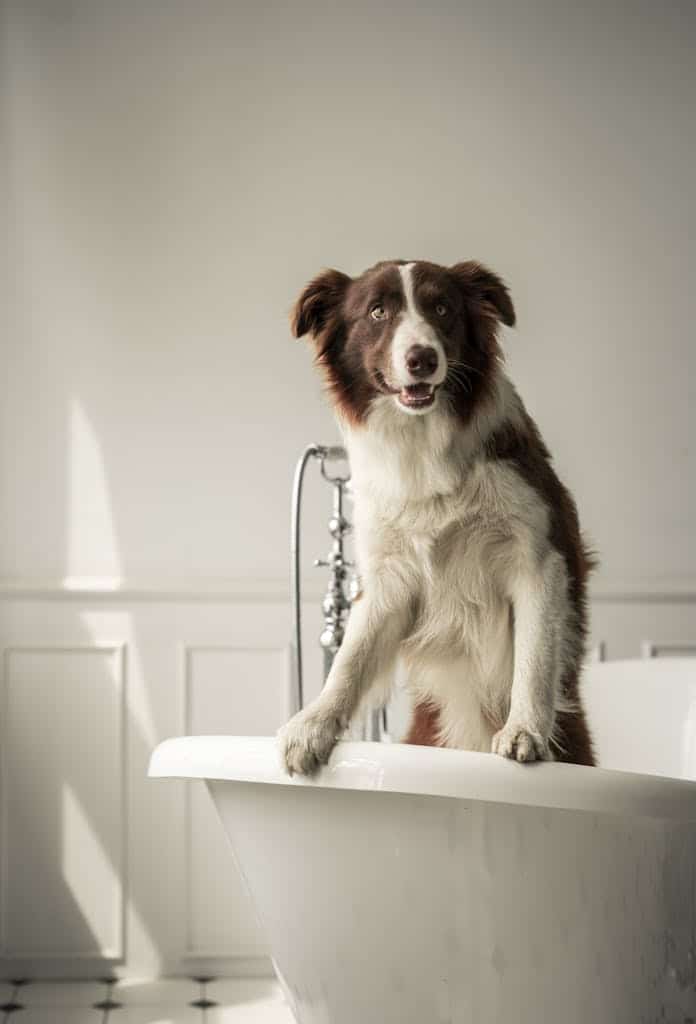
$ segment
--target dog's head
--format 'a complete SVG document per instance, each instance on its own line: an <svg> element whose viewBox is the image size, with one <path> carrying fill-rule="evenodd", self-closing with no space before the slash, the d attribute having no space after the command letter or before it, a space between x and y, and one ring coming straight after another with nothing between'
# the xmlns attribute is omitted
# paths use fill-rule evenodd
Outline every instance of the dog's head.
<svg viewBox="0 0 696 1024"><path fill-rule="evenodd" d="M318 360L325 373L335 402L341 413L353 423L364 422L376 400L389 401L405 415L425 415L443 401L464 420L468 420L483 396L489 392L500 353L496 337L499 322L513 326L516 317L508 291L499 277L476 262L460 263L448 268L428 262L391 261L378 263L355 279L335 270L326 270L309 283L298 300L291 319L294 336L312 335Z"/></svg>

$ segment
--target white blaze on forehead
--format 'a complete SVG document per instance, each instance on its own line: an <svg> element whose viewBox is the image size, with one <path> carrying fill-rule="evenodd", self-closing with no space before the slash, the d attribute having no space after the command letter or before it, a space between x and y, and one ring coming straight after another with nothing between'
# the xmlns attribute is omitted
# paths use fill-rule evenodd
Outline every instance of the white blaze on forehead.
<svg viewBox="0 0 696 1024"><path fill-rule="evenodd" d="M437 385L442 383L445 378L447 370L447 362L443 347L434 329L417 309L414 294L413 272L414 262L398 266L405 299L405 309L392 339L392 367L394 383L403 387L415 381L407 369L405 360L407 351L414 345L429 346L435 349L438 355L438 367L432 377L427 378L428 382Z"/></svg>
<svg viewBox="0 0 696 1024"><path fill-rule="evenodd" d="M419 318L419 315L416 309L414 297L413 282L413 273L414 263L410 263L399 266L399 272L402 280L402 284L406 301L406 308L407 314Z"/></svg>

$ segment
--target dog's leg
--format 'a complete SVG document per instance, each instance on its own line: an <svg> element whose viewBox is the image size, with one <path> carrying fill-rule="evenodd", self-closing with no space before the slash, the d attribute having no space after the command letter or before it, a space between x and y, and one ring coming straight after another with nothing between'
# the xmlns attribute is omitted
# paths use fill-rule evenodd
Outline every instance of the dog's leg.
<svg viewBox="0 0 696 1024"><path fill-rule="evenodd" d="M310 774L326 763L335 744L373 683L387 671L396 654L406 629L406 612L398 608L389 596L384 585L376 582L372 585L366 584L364 594L354 603L347 623L345 637L337 653L324 688L316 699L292 718L277 734L286 771Z"/></svg>
<svg viewBox="0 0 696 1024"><path fill-rule="evenodd" d="M567 628L566 617L567 574L564 560L554 551L534 570L521 573L514 582L511 593L514 615L514 665L509 714L506 724L492 739L491 752L519 761L531 761L550 758L549 742L553 726L561 671L561 637L563 628Z"/></svg>

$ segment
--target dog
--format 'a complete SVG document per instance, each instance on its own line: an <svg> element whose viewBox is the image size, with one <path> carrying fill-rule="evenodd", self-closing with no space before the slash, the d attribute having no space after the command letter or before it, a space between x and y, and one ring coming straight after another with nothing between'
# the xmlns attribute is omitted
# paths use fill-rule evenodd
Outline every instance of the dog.
<svg viewBox="0 0 696 1024"><path fill-rule="evenodd" d="M323 764L362 704L387 700L397 658L404 664L415 711L405 742L494 753L521 762L554 760L593 765L592 745L578 690L587 626L586 581L595 561L581 534L575 502L554 471L549 451L504 368L498 337L500 324L513 327L516 317L509 291L499 276L477 262L462 262L447 268L427 261L381 261L356 278L328 269L306 285L292 313L294 337L311 336L345 442L353 475L355 547L362 590L351 609L344 638L321 694L282 728L277 736L286 772L312 774Z"/></svg>

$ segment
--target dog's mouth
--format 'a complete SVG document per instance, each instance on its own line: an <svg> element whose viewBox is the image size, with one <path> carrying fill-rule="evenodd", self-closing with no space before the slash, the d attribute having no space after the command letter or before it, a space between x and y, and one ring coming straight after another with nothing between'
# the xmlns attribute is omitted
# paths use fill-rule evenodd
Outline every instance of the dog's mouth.
<svg viewBox="0 0 696 1024"><path fill-rule="evenodd" d="M432 405L435 399L435 386L427 383L417 383L402 388L397 394L397 399L400 404L406 408L411 409L423 409Z"/></svg>
<svg viewBox="0 0 696 1024"><path fill-rule="evenodd" d="M430 407L434 402L437 389L435 385L421 382L409 385L399 389L391 386L380 371L375 371L374 378L378 389L381 393L394 396L403 407L408 409L419 410Z"/></svg>

